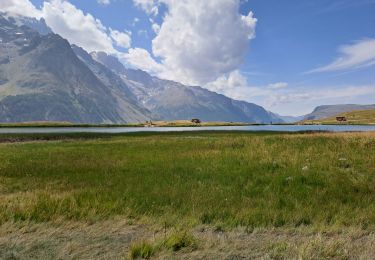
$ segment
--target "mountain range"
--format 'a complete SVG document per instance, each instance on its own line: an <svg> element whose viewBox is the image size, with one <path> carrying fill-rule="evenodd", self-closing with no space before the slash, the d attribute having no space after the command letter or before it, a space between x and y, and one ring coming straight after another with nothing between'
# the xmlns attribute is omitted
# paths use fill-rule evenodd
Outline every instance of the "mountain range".
<svg viewBox="0 0 375 260"><path fill-rule="evenodd" d="M95 52L89 53L79 46L73 45L59 35L52 32L43 19L39 20L18 16L10 16L4 13L0 13L0 122L51 121L66 121L75 123L110 124L140 122L151 120L177 120L198 118L204 121L215 121L261 123L282 123L331 116L335 113L345 112L349 109L363 109L352 105L344 105L340 107L326 106L319 107L312 113L304 117L284 117L266 110L262 107L255 104L243 101L238 101L198 86L187 86L173 81L165 80L152 76L144 71L127 68L115 57L102 52Z"/></svg>
<svg viewBox="0 0 375 260"><path fill-rule="evenodd" d="M21 17L11 17L4 14L0 14L0 121L5 122L36 121L68 121L76 123L118 123L141 122L148 120L170 120L199 118L205 121L229 121L259 123L284 122L281 118L267 111L263 107L243 101L238 101L197 86L186 86L176 82L161 79L154 77L143 71L125 68L121 62L116 58L105 53L88 53L78 46L72 45L65 39L54 33L48 28L43 20Z"/></svg>

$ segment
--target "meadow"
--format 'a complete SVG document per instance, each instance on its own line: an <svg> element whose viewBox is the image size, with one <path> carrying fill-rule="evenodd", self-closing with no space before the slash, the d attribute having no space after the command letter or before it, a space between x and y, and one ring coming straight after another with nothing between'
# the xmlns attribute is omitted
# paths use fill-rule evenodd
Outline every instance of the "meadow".
<svg viewBox="0 0 375 260"><path fill-rule="evenodd" d="M91 134L1 135L0 140L0 254L27 256L43 251L23 247L12 240L48 227L63 232L65 226L83 225L87 228L104 223L101 227L140 227L139 232L134 231L133 237L121 246L111 243L108 247L116 245L123 256L134 258L139 257L163 256L163 252L176 252L185 247L192 258L203 248L221 247L216 240L218 234L240 238L245 234L254 239L260 230L274 238L276 242L254 256L263 256L273 252L282 257L300 257L307 249L312 255L320 251L310 245L315 242L324 256L345 256L345 246L357 245L358 252L366 252L366 242L374 244L375 215L375 133L296 133L197 132L193 133L141 133L110 135L106 134ZM351 230L365 241L336 244ZM320 234L330 234L327 239L337 236L337 240L324 241ZM296 234L302 237L300 241L295 238ZM1 240L1 236L8 237L7 241ZM354 238L351 232L346 238ZM207 247L208 240L214 244ZM273 240L264 236L265 241ZM280 240L280 234L286 238Z"/></svg>

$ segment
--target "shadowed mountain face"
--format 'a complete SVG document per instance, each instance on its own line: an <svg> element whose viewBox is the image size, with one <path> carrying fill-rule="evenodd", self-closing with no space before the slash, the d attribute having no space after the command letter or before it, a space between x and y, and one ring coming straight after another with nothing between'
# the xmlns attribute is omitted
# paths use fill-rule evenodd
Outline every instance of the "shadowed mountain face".
<svg viewBox="0 0 375 260"><path fill-rule="evenodd" d="M148 118L146 109L139 107L137 102L128 90L124 90L121 98L96 76L84 62L76 56L69 43L58 35L51 33L43 35L25 25L19 26L19 22L0 15L0 121L5 122L34 121L67 121L79 123L120 123L142 121ZM125 97L128 93L130 98Z"/></svg>
<svg viewBox="0 0 375 260"><path fill-rule="evenodd" d="M319 106L315 108L313 112L305 116L304 120L313 120L322 119L330 117L337 115L341 113L353 111L358 110L366 110L375 109L375 104L373 105L366 105L346 104L342 104L338 105L331 105Z"/></svg>
<svg viewBox="0 0 375 260"><path fill-rule="evenodd" d="M198 118L205 121L222 121L245 122L258 123L283 122L280 118L257 105L242 101L238 101L197 86L186 86L176 82L161 79L154 77L143 71L139 70L127 69L114 57L109 56L104 53L100 52L91 54L94 59L103 64L121 76L123 80L130 88L141 104L151 111L154 118L159 118L165 120L172 120Z"/></svg>

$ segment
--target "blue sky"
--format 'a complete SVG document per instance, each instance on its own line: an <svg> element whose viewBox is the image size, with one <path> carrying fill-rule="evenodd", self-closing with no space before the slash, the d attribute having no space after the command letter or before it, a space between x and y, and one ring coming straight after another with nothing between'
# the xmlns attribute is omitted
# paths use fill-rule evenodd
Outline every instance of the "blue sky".
<svg viewBox="0 0 375 260"><path fill-rule="evenodd" d="M354 103L371 104L375 102L375 0L240 0L105 0L91 1L73 0L50 0L48 9L44 0L30 0L36 9L34 16L43 16L52 29L73 43L79 44L89 51L100 50L111 52L116 55L128 66L140 68L160 77L174 80L193 85L200 85L231 97L257 103L274 112L286 115L300 115L310 112L316 105L346 103ZM12 2L25 8L27 0L4 0ZM68 14L64 17L57 12L64 12ZM95 20L87 19L90 14ZM34 11L26 11L31 16ZM78 36L86 34L86 39Z"/></svg>

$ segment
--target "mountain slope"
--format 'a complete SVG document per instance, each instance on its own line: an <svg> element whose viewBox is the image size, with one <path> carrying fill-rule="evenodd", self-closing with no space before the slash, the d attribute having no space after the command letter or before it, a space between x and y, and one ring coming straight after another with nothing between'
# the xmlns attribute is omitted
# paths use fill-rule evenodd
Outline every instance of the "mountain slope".
<svg viewBox="0 0 375 260"><path fill-rule="evenodd" d="M364 110L375 109L375 104L373 105L366 105L346 104L342 104L338 105L329 105L319 106L315 108L313 112L309 114L304 117L304 120L317 120L330 117L337 115L341 113L353 111L358 110Z"/></svg>
<svg viewBox="0 0 375 260"><path fill-rule="evenodd" d="M142 105L151 111L154 118L159 118L165 120L176 120L196 118L206 121L226 121L258 123L282 122L282 120L266 110L260 106L246 102L234 100L222 95L197 86L186 86L176 82L161 79L154 77L143 71L139 70L127 69L114 57L98 52L100 53L92 53L92 57L112 70L122 76L123 81L127 84Z"/></svg>
<svg viewBox="0 0 375 260"><path fill-rule="evenodd" d="M331 117L318 120L310 120L304 121L304 123L309 124L317 124L315 123L324 124L337 124L338 122L336 118L337 116L346 118L346 122L340 122L340 124L375 124L375 109L371 109L369 110L356 110L348 112L341 113Z"/></svg>
<svg viewBox="0 0 375 260"><path fill-rule="evenodd" d="M0 121L5 122L38 121L68 121L78 123L123 123L133 121L143 121L147 116L142 108L132 117L133 110L126 114L119 107L117 98L112 95L112 93L74 53L69 43L58 35L54 34L41 35L36 31L25 25L20 26L12 20L0 15Z"/></svg>
<svg viewBox="0 0 375 260"><path fill-rule="evenodd" d="M86 65L95 75L106 87L110 92L112 96L116 99L117 104L117 108L120 114L126 122L143 122L149 120L151 116L150 112L140 104L138 102L136 97L122 79L122 78L102 64L96 61L83 49L77 46L73 45L72 48L74 52L80 60L86 64Z"/></svg>

